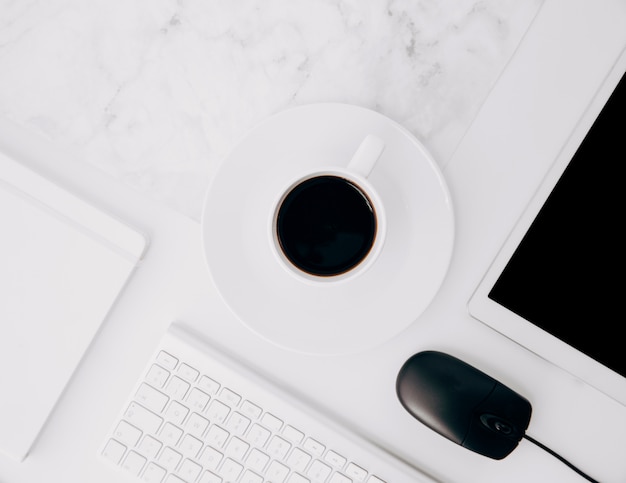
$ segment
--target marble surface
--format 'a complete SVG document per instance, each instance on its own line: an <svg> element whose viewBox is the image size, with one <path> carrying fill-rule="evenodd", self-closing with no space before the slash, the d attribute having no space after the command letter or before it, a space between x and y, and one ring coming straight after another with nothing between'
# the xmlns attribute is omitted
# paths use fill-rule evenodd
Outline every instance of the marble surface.
<svg viewBox="0 0 626 483"><path fill-rule="evenodd" d="M315 102L344 102L371 108L404 125L425 144L443 169L540 7L542 0L258 0L224 1L174 0L0 0L0 115L63 146L78 150L85 160L149 196L196 220L200 217L204 193L214 169L245 133L265 117L288 107Z"/></svg>
<svg viewBox="0 0 626 483"><path fill-rule="evenodd" d="M526 441L503 461L490 460L453 444L414 420L397 402L393 386L398 368L416 351L432 349L451 353L493 376L529 399L533 405L532 435L602 482L626 482L622 436L626 431L625 409L469 316L466 303L488 265L612 63L626 43L624 0L607 0L601 8L589 0L476 1L338 2L271 1L180 3L55 0L0 0L0 145L33 166L149 234L150 250L86 355L29 458L21 464L0 458L1 482L108 483L116 479L97 456L104 436L164 329L173 320L185 321L219 340L285 384L296 389L384 447L445 481L478 482L579 481L578 476L567 466ZM240 324L219 297L204 263L197 220L208 180L225 155L254 123L283 108L316 101L351 102L378 110L407 127L433 151L453 195L455 214L455 251L446 279L433 303L405 332L381 347L355 356L324 358L277 350Z"/></svg>

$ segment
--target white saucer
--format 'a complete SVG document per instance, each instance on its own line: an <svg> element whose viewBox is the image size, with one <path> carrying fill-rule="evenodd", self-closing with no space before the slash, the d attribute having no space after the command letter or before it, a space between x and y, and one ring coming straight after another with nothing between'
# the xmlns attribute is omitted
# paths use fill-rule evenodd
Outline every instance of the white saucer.
<svg viewBox="0 0 626 483"><path fill-rule="evenodd" d="M423 312L437 292L447 271L453 248L454 224L451 201L445 181L438 167L426 149L403 127L374 111L350 105L324 103L292 108L271 117L251 131L223 162L208 191L202 216L203 245L210 273L225 302L250 329L276 344L295 351L332 354L360 351L384 342L402 331ZM331 166L345 166L360 143L370 133L385 140L386 148L368 179L381 196L387 216L387 237L380 255L366 273L342 283L313 285L299 280L280 266L271 250L268 228L275 199L289 182L304 172Z"/></svg>

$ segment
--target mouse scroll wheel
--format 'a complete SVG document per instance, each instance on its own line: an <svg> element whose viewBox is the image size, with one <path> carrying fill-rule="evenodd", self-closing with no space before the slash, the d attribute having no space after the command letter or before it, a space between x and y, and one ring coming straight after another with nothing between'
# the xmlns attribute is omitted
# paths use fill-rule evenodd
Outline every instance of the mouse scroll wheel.
<svg viewBox="0 0 626 483"><path fill-rule="evenodd" d="M481 423L491 430L504 436L508 436L513 435L517 433L516 427L509 422L497 416L490 414L484 414L480 416Z"/></svg>

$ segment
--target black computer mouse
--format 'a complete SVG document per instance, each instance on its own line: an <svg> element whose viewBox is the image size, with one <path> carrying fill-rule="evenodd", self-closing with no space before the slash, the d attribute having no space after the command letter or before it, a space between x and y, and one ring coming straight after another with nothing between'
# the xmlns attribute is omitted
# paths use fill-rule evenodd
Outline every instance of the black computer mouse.
<svg viewBox="0 0 626 483"><path fill-rule="evenodd" d="M426 351L415 354L403 366L399 372L396 384L397 395L401 403L408 412L428 427L459 445L485 456L498 460L504 458L514 450L525 433L530 420L532 408L530 403L523 397L486 374L466 363L445 353L433 351Z"/></svg>

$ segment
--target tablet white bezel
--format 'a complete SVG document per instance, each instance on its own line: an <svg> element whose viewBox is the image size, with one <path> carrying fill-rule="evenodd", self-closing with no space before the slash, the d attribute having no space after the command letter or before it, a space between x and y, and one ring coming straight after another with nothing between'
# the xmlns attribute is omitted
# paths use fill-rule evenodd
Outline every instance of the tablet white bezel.
<svg viewBox="0 0 626 483"><path fill-rule="evenodd" d="M489 298L489 293L544 203L580 145L626 69L626 49L624 49L587 108L528 204L469 301L468 308L470 315L543 358L597 389L626 406L626 378L603 365Z"/></svg>

